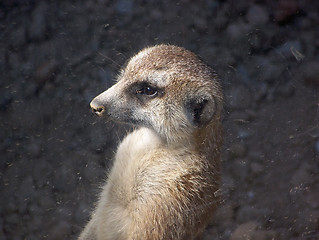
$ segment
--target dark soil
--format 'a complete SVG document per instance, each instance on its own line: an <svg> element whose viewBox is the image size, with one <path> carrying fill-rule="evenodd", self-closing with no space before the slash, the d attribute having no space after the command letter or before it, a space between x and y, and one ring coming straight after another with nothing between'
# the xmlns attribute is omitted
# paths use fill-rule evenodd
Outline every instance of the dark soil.
<svg viewBox="0 0 319 240"><path fill-rule="evenodd" d="M144 47L160 43L177 44L195 52L216 69L221 79L226 97L224 116L225 136L225 145L223 153L222 187L223 203L203 235L204 239L303 240L319 240L319 15L319 1L284 0L254 1L233 0L179 1L111 0L67 1L2 0L0 4L0 151L0 240L35 239L75 239L88 219L109 168L116 145L129 128L100 121L90 113L89 103L93 97L113 84L116 74L128 58Z"/></svg>

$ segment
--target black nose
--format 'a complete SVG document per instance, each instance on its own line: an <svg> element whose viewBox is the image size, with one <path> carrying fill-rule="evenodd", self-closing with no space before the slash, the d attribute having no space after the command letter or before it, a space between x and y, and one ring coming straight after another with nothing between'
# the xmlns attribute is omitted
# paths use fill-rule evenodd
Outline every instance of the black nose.
<svg viewBox="0 0 319 240"><path fill-rule="evenodd" d="M97 114L98 116L102 116L105 111L105 107L93 100L90 104L90 105L92 109L93 113Z"/></svg>

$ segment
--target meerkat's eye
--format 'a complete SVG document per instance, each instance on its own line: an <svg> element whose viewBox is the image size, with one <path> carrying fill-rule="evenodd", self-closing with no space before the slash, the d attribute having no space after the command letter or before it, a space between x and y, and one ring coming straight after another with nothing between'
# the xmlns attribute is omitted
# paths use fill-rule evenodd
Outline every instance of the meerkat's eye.
<svg viewBox="0 0 319 240"><path fill-rule="evenodd" d="M145 86L144 86L140 89L135 92L138 94L143 94L148 96L153 97L157 96L158 92L159 91L155 88L148 85L147 85Z"/></svg>
<svg viewBox="0 0 319 240"><path fill-rule="evenodd" d="M149 86L145 86L143 90L144 90L144 94L148 95L149 96L153 96L157 95L157 89Z"/></svg>

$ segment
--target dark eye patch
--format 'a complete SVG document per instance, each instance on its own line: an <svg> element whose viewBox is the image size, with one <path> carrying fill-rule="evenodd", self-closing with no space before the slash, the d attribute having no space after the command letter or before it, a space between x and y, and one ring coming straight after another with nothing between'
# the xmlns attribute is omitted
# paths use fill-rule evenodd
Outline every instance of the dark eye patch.
<svg viewBox="0 0 319 240"><path fill-rule="evenodd" d="M162 97L164 92L163 89L153 85L148 82L144 82L144 81L142 82L137 82L133 84L132 84L130 88L132 93L135 95L141 100L145 101L145 100L157 97Z"/></svg>

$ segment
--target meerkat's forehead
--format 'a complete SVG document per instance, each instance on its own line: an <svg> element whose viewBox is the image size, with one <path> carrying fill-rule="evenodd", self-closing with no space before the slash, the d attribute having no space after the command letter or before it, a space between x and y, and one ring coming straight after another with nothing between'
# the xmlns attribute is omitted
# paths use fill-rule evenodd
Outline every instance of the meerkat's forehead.
<svg viewBox="0 0 319 240"><path fill-rule="evenodd" d="M146 48L142 50L130 59L126 67L123 71L123 75L126 75L126 80L130 79L132 82L134 78L135 79L146 80L155 84L160 87L165 87L169 82L170 77L174 73L172 64L172 61L169 65L169 58L167 51L165 55L165 49L162 49L161 45L157 46Z"/></svg>
<svg viewBox="0 0 319 240"><path fill-rule="evenodd" d="M129 65L138 65L140 64L159 67L161 64L172 65L176 64L180 62L185 62L190 61L194 62L197 58L195 54L183 48L171 45L166 45L162 44L164 45L157 45L155 46L142 49L141 51L134 56L133 56L129 62Z"/></svg>
<svg viewBox="0 0 319 240"><path fill-rule="evenodd" d="M174 79L177 80L179 79L184 81L199 82L204 82L209 81L213 78L211 69L199 58L193 53L183 48L171 45L157 45L142 50L130 59L126 67L123 71L119 80L122 79L127 82L144 81L152 82L160 87L164 87L170 84Z"/></svg>
<svg viewBox="0 0 319 240"><path fill-rule="evenodd" d="M131 64L137 64L137 62L141 60L147 56L153 49L154 48L146 48L142 50L131 58L129 62Z"/></svg>

